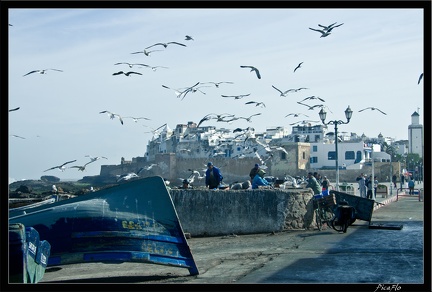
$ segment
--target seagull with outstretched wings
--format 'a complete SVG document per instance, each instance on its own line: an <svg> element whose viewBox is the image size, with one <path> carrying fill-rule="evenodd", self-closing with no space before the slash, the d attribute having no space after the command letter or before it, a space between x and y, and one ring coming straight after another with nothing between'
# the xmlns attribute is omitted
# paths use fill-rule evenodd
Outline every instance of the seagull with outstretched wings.
<svg viewBox="0 0 432 292"><path fill-rule="evenodd" d="M246 104L255 104L255 106L257 106L266 107L264 103L262 102L250 101L245 103Z"/></svg>
<svg viewBox="0 0 432 292"><path fill-rule="evenodd" d="M283 92L283 91L279 89L272 85L272 87L280 93L280 96L285 97L287 96L285 95L291 91L295 91L293 89L289 89Z"/></svg>
<svg viewBox="0 0 432 292"><path fill-rule="evenodd" d="M255 72L258 79L261 79L261 77L260 73L258 69L252 66L239 66L242 68L247 68L251 69L250 72L254 72L253 71Z"/></svg>
<svg viewBox="0 0 432 292"><path fill-rule="evenodd" d="M157 43L148 47L144 48L147 49L148 49L155 46L161 45L165 48L169 47L168 46L168 45L173 44L181 46L186 47L186 45L181 43L175 42L169 42L165 43Z"/></svg>
<svg viewBox="0 0 432 292"><path fill-rule="evenodd" d="M63 71L58 69L54 69L50 68L52 69L35 70L31 71L24 75L22 76L26 76L33 73L46 74L46 71L51 70L60 72L64 72Z"/></svg>
<svg viewBox="0 0 432 292"><path fill-rule="evenodd" d="M310 30L316 31L321 33L321 34L320 38L325 37L326 37L332 33L323 30L315 29L309 27Z"/></svg>
<svg viewBox="0 0 432 292"><path fill-rule="evenodd" d="M301 64L300 62L294 70L294 73L297 69L301 68L301 65L305 62L301 62Z"/></svg>
<svg viewBox="0 0 432 292"><path fill-rule="evenodd" d="M20 107L15 108L11 109L10 108L9 112L15 111L20 109Z"/></svg>
<svg viewBox="0 0 432 292"><path fill-rule="evenodd" d="M314 96L311 96L307 97L300 101L301 102L307 100L312 100L317 99L323 102L325 102L325 100L319 97L317 97L313 95Z"/></svg>
<svg viewBox="0 0 432 292"><path fill-rule="evenodd" d="M111 120L112 119L113 119L117 117L122 125L123 125L123 120L121 116L119 114L113 113L109 111L106 110L104 111L99 112L100 114L105 113L107 113Z"/></svg>
<svg viewBox="0 0 432 292"><path fill-rule="evenodd" d="M372 110L376 110L380 112L385 115L387 114L385 113L379 109L374 107L368 107L363 109L362 109L357 112L361 112L368 109Z"/></svg>
<svg viewBox="0 0 432 292"><path fill-rule="evenodd" d="M114 75L119 75L124 74L122 75L130 76L131 74L142 75L142 73L131 71L127 72L121 71L111 74Z"/></svg>
<svg viewBox="0 0 432 292"><path fill-rule="evenodd" d="M289 113L291 114L287 114L285 117L291 116L292 115L294 117L300 117L298 116L302 115L306 117L310 117L309 116L301 113Z"/></svg>
<svg viewBox="0 0 432 292"><path fill-rule="evenodd" d="M63 171L67 168L63 167L67 164L75 162L77 160L71 160L73 161L69 161L62 164L61 165L52 167L44 171L44 172L55 169L60 169L58 170Z"/></svg>

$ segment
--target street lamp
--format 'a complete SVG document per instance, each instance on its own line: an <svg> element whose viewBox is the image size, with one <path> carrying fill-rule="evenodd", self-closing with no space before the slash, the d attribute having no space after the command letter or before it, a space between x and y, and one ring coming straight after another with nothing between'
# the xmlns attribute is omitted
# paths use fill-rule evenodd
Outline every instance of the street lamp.
<svg viewBox="0 0 432 292"><path fill-rule="evenodd" d="M335 161L336 165L336 191L339 191L339 179L338 150L338 137L337 133L338 125L341 124L348 124L352 116L353 111L349 108L349 105L345 111L345 115L347 120L348 121L344 122L341 120L333 120L326 123L325 121L326 117L326 112L322 107L319 113L319 116L321 120L324 125L334 125L335 127L335 136L334 134L335 140L335 153L336 157Z"/></svg>

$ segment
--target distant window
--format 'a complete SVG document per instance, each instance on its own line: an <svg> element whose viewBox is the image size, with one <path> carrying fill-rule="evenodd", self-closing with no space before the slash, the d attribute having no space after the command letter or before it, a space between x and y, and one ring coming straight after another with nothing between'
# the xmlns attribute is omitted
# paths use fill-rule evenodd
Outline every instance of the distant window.
<svg viewBox="0 0 432 292"><path fill-rule="evenodd" d="M302 159L305 159L306 157L306 153L304 152L302 152Z"/></svg>
<svg viewBox="0 0 432 292"><path fill-rule="evenodd" d="M319 151L316 149L318 148L315 144L315 147L314 145L312 151L315 152Z"/></svg>
<svg viewBox="0 0 432 292"><path fill-rule="evenodd" d="M346 151L345 154L345 159L348 160L354 160L355 158L355 152L353 151Z"/></svg>
<svg viewBox="0 0 432 292"><path fill-rule="evenodd" d="M328 160L336 160L336 152L334 151L329 151L328 154Z"/></svg>
<svg viewBox="0 0 432 292"><path fill-rule="evenodd" d="M281 152L281 160L286 160L286 153L285 152Z"/></svg>
<svg viewBox="0 0 432 292"><path fill-rule="evenodd" d="M361 161L362 157L362 151L357 151L356 156L355 162L353 163L359 163Z"/></svg>
<svg viewBox="0 0 432 292"><path fill-rule="evenodd" d="M318 163L318 157L311 157L310 159L310 163Z"/></svg>

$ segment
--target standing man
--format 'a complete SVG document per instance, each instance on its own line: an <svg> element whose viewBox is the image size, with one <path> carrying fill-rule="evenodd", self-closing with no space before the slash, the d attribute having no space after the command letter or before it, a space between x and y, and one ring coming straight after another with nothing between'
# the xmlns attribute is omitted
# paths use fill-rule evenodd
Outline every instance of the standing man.
<svg viewBox="0 0 432 292"><path fill-rule="evenodd" d="M358 182L360 194L360 197L365 198L366 198L366 181L363 173L362 173L357 177L356 181Z"/></svg>
<svg viewBox="0 0 432 292"><path fill-rule="evenodd" d="M222 182L223 178L219 169L220 168L215 167L212 162L208 162L207 166L208 168L206 171L206 177L205 179L206 185L209 189L213 189L218 188L219 184Z"/></svg>
<svg viewBox="0 0 432 292"><path fill-rule="evenodd" d="M397 179L397 177L395 173L392 177L392 181L394 185L395 190L397 187L396 183Z"/></svg>

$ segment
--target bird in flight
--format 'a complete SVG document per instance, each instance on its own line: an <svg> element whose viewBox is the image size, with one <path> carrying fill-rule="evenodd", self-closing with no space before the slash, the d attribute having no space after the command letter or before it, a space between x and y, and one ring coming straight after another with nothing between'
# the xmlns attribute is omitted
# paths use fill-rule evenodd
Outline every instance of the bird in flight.
<svg viewBox="0 0 432 292"><path fill-rule="evenodd" d="M238 117L238 119L245 119L246 121L251 122L251 118L254 116L261 115L261 113L256 113L258 114L254 114L248 117Z"/></svg>
<svg viewBox="0 0 432 292"><path fill-rule="evenodd" d="M69 161L62 164L58 166L52 167L44 171L45 172L50 170L57 169L57 167L60 171L64 171L66 168L64 167L65 165L76 161L77 160L71 160L73 161Z"/></svg>
<svg viewBox="0 0 432 292"><path fill-rule="evenodd" d="M123 74L127 76L130 76L132 74L142 75L142 73L131 71L127 72L121 71L111 74L114 75L119 75Z"/></svg>
<svg viewBox="0 0 432 292"><path fill-rule="evenodd" d="M323 102L325 102L325 100L319 97L314 96L311 96L307 97L300 101L301 102L306 100L310 100L317 99Z"/></svg>
<svg viewBox="0 0 432 292"><path fill-rule="evenodd" d="M163 51L161 50L157 50L147 51L145 48L143 51L133 52L130 54L137 54L142 53L146 55L146 56L150 56L150 53L157 51Z"/></svg>
<svg viewBox="0 0 432 292"><path fill-rule="evenodd" d="M283 92L279 89L272 85L273 88L277 90L280 94L280 96L285 97L287 96L285 95L291 91L295 91L294 89L290 89Z"/></svg>
<svg viewBox="0 0 432 292"><path fill-rule="evenodd" d="M60 72L64 72L62 70L56 69L45 69L41 70L35 70L31 71L24 75L23 76L23 77L33 73L46 74L46 71L51 70Z"/></svg>
<svg viewBox="0 0 432 292"><path fill-rule="evenodd" d="M296 123L292 123L289 125L302 124L315 123L319 123L320 121L304 120L303 121L295 122Z"/></svg>
<svg viewBox="0 0 432 292"><path fill-rule="evenodd" d="M320 38L325 37L326 37L331 34L330 32L322 30L310 28L309 26L310 31L311 30L316 31L321 33L321 34Z"/></svg>
<svg viewBox="0 0 432 292"><path fill-rule="evenodd" d="M220 84L224 83L229 84L233 84L233 82L227 82L221 81L223 82L205 82L201 84L210 83L211 83L215 85L215 87L219 88Z"/></svg>
<svg viewBox="0 0 432 292"><path fill-rule="evenodd" d="M326 26L319 24L317 25L323 28L323 31L330 33L330 31L337 27L338 27L344 24L344 23L338 25L334 25L338 22L334 22L336 23L331 24L327 26Z"/></svg>
<svg viewBox="0 0 432 292"><path fill-rule="evenodd" d="M88 162L82 166L77 166L79 165L73 166L68 167L70 168L76 168L80 171L84 171L87 165L93 162L94 161L89 161L91 162Z"/></svg>
<svg viewBox="0 0 432 292"><path fill-rule="evenodd" d="M298 69L302 67L300 66L304 63L302 62L297 65L297 66L294 70L294 72Z"/></svg>
<svg viewBox="0 0 432 292"><path fill-rule="evenodd" d="M86 164L91 163L103 158L104 159L109 159L103 156L101 156L93 157L89 155L85 155L85 157L89 157L91 161Z"/></svg>
<svg viewBox="0 0 432 292"><path fill-rule="evenodd" d="M120 62L118 63L113 64L115 65L119 65L124 64L129 66L129 68L133 68L131 67L136 66L151 67L149 65L138 63L132 63L124 62Z"/></svg>
<svg viewBox="0 0 432 292"><path fill-rule="evenodd" d="M262 102L249 101L249 102L244 103L247 104L255 104L257 106L266 107L264 103Z"/></svg>
<svg viewBox="0 0 432 292"><path fill-rule="evenodd" d="M11 136L23 139L24 139L26 138L16 135L9 135Z"/></svg>
<svg viewBox="0 0 432 292"><path fill-rule="evenodd" d="M418 80L418 84L419 84L423 77L423 73L421 73Z"/></svg>
<svg viewBox="0 0 432 292"><path fill-rule="evenodd" d="M287 114L285 117L291 116L292 115L294 117L299 117L301 115L305 115L303 116L308 117L310 116L300 113L289 113L291 114Z"/></svg>
<svg viewBox="0 0 432 292"><path fill-rule="evenodd" d="M261 79L261 77L260 73L258 69L252 66L239 66L242 68L249 68L251 69L250 72L254 71L255 72L258 79Z"/></svg>
<svg viewBox="0 0 432 292"><path fill-rule="evenodd" d="M168 67L160 66L148 66L154 71L158 70L156 69L159 68L170 69Z"/></svg>
<svg viewBox="0 0 432 292"><path fill-rule="evenodd" d="M387 114L385 113L379 109L374 107L368 107L363 109L362 109L357 112L361 112L368 109L372 110L376 110L380 112L385 115Z"/></svg>
<svg viewBox="0 0 432 292"><path fill-rule="evenodd" d="M181 43L175 42L169 42L167 43L157 43L148 47L144 48L146 49L150 49L149 48L159 45L161 45L165 48L167 48L169 44L174 44L186 47L186 45Z"/></svg>
<svg viewBox="0 0 432 292"><path fill-rule="evenodd" d="M221 96L226 98L233 97L235 99L241 99L241 98L249 96L251 94L244 94L240 95L221 95Z"/></svg>
<svg viewBox="0 0 432 292"><path fill-rule="evenodd" d="M185 40L188 40L186 41L190 40L194 40L193 37L192 37L188 35L186 35L185 38Z"/></svg>
<svg viewBox="0 0 432 292"><path fill-rule="evenodd" d="M126 116L128 117L123 117L123 119L130 118L132 119L137 123L139 119L151 120L149 118L143 117L136 117Z"/></svg>
<svg viewBox="0 0 432 292"><path fill-rule="evenodd" d="M20 109L20 107L16 107L18 108L10 109L9 112L15 111Z"/></svg>
<svg viewBox="0 0 432 292"><path fill-rule="evenodd" d="M106 110L104 111L99 112L100 114L105 113L107 113L110 118L110 119L114 119L115 117L119 118L120 121L123 126L123 120L121 116L119 115Z"/></svg>

